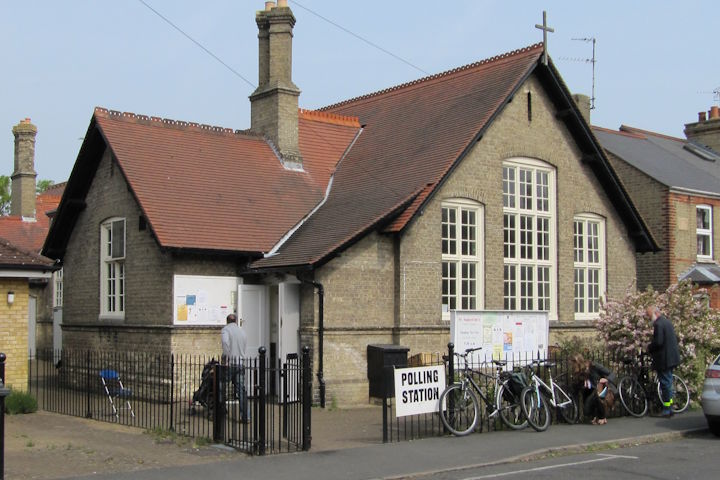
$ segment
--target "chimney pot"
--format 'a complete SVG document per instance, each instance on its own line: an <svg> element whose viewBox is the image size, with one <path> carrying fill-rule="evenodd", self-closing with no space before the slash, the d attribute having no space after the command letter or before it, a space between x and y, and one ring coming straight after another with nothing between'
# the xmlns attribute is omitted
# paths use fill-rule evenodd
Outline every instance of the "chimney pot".
<svg viewBox="0 0 720 480"><path fill-rule="evenodd" d="M709 119L716 119L720 118L720 107L716 106L712 106L709 113Z"/></svg>
<svg viewBox="0 0 720 480"><path fill-rule="evenodd" d="M265 4L265 11L269 11L276 6L274 1L266 1Z"/></svg>
<svg viewBox="0 0 720 480"><path fill-rule="evenodd" d="M706 121L706 112L704 111L700 111L702 112L698 112L698 122L702 122Z"/></svg>
<svg viewBox="0 0 720 480"><path fill-rule="evenodd" d="M287 0L278 0L277 3L277 7L288 7L288 3Z"/></svg>

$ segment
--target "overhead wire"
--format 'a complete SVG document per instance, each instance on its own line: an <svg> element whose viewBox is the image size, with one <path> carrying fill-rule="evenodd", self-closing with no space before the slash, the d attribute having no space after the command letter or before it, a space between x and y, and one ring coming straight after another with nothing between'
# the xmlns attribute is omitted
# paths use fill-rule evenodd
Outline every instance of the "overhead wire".
<svg viewBox="0 0 720 480"><path fill-rule="evenodd" d="M169 25L184 36L209 55L254 89L257 87L254 84L234 69L211 51L173 22L157 10L150 5L144 0L137 0L143 5ZM396 59L421 72L427 75L431 74L419 67L357 34L346 28L293 0L291 0L293 4L325 21L330 24L356 38ZM313 128L309 128L310 132L328 146L331 143L318 131ZM380 181L380 177L373 171L362 169L372 178ZM397 195L402 194L386 184L384 190ZM382 186L382 181L377 183Z"/></svg>
<svg viewBox="0 0 720 480"><path fill-rule="evenodd" d="M369 45L396 59L417 70L426 75L430 75L430 73L399 56L363 37L342 26L294 0L288 0L293 4L341 30Z"/></svg>
<svg viewBox="0 0 720 480"><path fill-rule="evenodd" d="M143 0L137 0L143 5L168 24L213 58L224 66L230 71L249 85L254 89L257 87L249 80L226 63L211 51L195 39L166 17Z"/></svg>

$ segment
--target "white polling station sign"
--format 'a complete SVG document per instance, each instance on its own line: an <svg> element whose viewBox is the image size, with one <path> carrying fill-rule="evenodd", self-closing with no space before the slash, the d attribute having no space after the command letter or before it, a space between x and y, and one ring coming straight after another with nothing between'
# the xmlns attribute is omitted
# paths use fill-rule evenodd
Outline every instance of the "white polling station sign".
<svg viewBox="0 0 720 480"><path fill-rule="evenodd" d="M396 408L396 417L426 413L439 412L439 399L446 386L445 365L440 365L406 368L399 368L394 370L394 377Z"/></svg>

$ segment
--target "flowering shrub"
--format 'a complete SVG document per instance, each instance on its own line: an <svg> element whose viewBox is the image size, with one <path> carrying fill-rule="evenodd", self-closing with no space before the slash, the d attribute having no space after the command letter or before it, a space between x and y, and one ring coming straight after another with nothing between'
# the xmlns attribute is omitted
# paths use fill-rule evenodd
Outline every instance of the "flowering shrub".
<svg viewBox="0 0 720 480"><path fill-rule="evenodd" d="M645 308L655 303L673 324L678 340L681 359L681 364L675 372L686 380L692 393L697 393L702 384L706 363L712 355L720 350L720 312L710 308L704 296L705 290L694 290L691 283L687 281L672 285L662 294L651 289L641 292L628 290L623 298L618 300L609 299L603 302L600 316L596 323L600 335L609 351L621 357L631 357L642 351L646 351L648 344L652 341L653 327L652 322L645 317Z"/></svg>

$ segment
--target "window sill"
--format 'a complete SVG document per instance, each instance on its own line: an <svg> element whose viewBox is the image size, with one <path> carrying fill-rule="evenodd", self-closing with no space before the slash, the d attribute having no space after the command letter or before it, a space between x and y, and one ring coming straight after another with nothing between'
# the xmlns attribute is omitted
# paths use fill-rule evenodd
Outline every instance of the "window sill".
<svg viewBox="0 0 720 480"><path fill-rule="evenodd" d="M100 314L97 320L101 323L114 324L124 323L125 318L124 314Z"/></svg>

